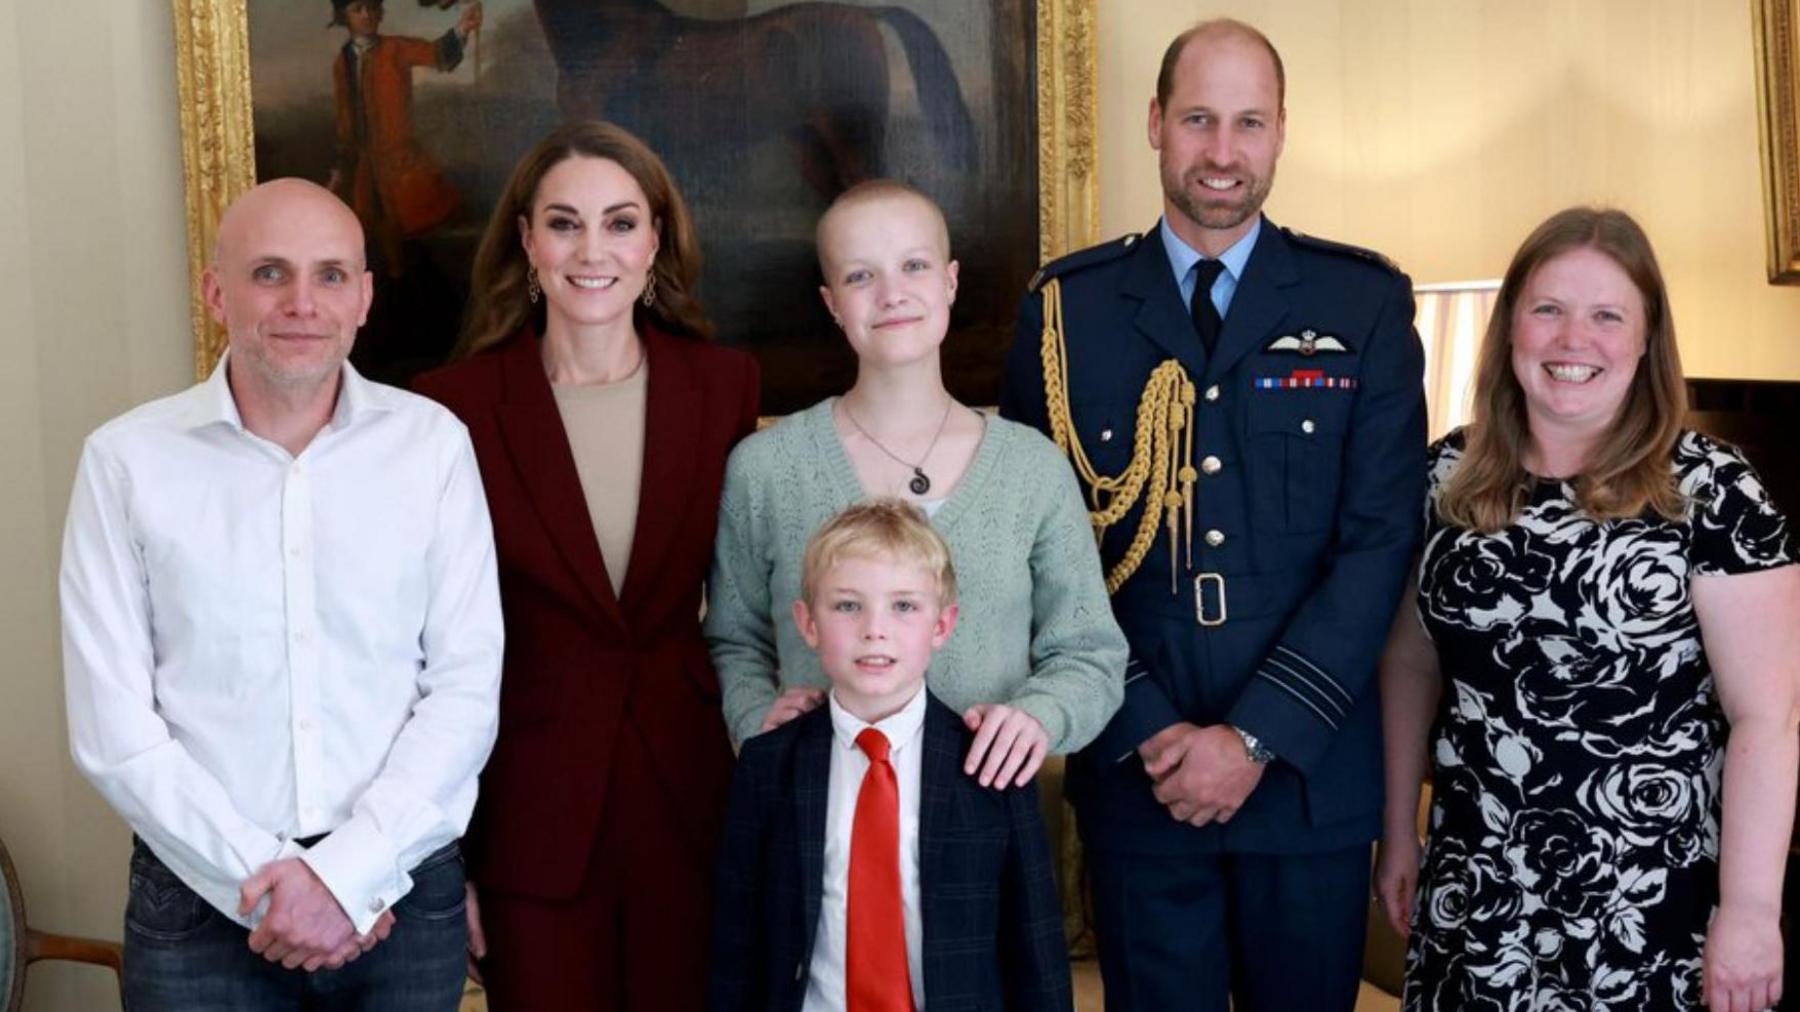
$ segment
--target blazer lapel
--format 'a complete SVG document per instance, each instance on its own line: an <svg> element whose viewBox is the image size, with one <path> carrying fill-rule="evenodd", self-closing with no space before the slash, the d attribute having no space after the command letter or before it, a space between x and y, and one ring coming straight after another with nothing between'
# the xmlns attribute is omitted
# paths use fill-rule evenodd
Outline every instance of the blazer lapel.
<svg viewBox="0 0 1800 1012"><path fill-rule="evenodd" d="M803 934L800 941L802 951L809 953L816 934L822 898L823 854L826 833L831 752L834 742L833 727L827 706L799 719L805 722L796 746L794 783L795 791L794 801L802 893Z"/></svg>
<svg viewBox="0 0 1800 1012"><path fill-rule="evenodd" d="M1292 298L1283 290L1299 284L1299 272L1290 244L1279 228L1265 218L1258 238L1224 319L1216 356L1203 373L1211 381L1223 376L1244 356L1257 349L1282 322L1289 310Z"/></svg>
<svg viewBox="0 0 1800 1012"><path fill-rule="evenodd" d="M1140 302L1133 321L1136 331L1180 361L1191 377L1198 377L1206 371L1206 357L1188 309L1184 306L1157 228L1151 228L1138 243L1137 249L1121 283L1121 293Z"/></svg>
<svg viewBox="0 0 1800 1012"><path fill-rule="evenodd" d="M539 355L537 339L528 332L515 337L504 353L502 403L496 408L500 431L519 479L556 548L602 613L622 628L623 618L610 584L566 432Z"/></svg>
<svg viewBox="0 0 1800 1012"><path fill-rule="evenodd" d="M649 371L646 398L643 463L633 541L620 596L628 604L636 600L662 568L659 564L682 531L700 456L696 451L709 405L702 401L700 388L689 361L678 342L685 341L646 326L643 337Z"/></svg>

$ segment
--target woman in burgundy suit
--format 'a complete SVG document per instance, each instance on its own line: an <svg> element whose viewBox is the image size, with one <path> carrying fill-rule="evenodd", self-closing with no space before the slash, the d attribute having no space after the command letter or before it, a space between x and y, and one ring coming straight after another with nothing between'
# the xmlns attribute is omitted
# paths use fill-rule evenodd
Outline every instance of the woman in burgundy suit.
<svg viewBox="0 0 1800 1012"><path fill-rule="evenodd" d="M689 215L662 162L637 139L614 125L591 122L561 126L519 164L484 234L473 269L471 306L455 363L418 379L418 390L444 403L467 424L476 449L495 529L507 636L499 732L466 846L486 955L481 964L494 1010L699 1009L703 1003L712 870L733 761L699 617L727 454L757 418L759 380L753 358L708 342L712 329L692 294L701 258Z"/></svg>

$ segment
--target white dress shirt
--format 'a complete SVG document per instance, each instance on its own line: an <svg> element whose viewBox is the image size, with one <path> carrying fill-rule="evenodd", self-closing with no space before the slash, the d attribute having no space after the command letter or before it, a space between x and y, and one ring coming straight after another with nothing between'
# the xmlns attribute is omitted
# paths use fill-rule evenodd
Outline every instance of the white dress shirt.
<svg viewBox="0 0 1800 1012"><path fill-rule="evenodd" d="M208 381L115 418L87 438L65 528L61 582L66 698L74 761L159 858L219 911L238 921L239 886L268 861L298 854L323 881L361 933L411 888L410 868L464 831L495 734L503 633L491 526L473 452L464 427L443 407L410 393L364 380L346 363L333 417L298 457L244 429L221 362ZM309 850L294 840L329 833Z"/></svg>
<svg viewBox="0 0 1800 1012"><path fill-rule="evenodd" d="M871 726L887 736L898 785L900 875L909 976L916 1009L923 1010L922 928L919 885L919 823L922 773L923 727L928 693L922 687L908 704L890 717L870 726L841 707L833 693L827 697L834 733L829 774L821 904L803 1012L841 1012L846 1006L847 899L851 841L857 798L870 761L855 741L859 733Z"/></svg>

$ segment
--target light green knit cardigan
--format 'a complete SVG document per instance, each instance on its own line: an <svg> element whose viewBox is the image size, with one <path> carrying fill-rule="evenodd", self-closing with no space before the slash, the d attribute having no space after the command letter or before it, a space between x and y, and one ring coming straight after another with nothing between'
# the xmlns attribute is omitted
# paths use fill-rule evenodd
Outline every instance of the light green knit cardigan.
<svg viewBox="0 0 1800 1012"><path fill-rule="evenodd" d="M1071 467L1055 446L1036 430L990 416L976 456L931 521L950 546L957 575L961 614L955 631L934 659L926 680L936 694L959 712L980 702L1002 702L1025 710L1044 724L1053 753L1073 752L1093 740L1120 705L1128 646L1113 617L1091 528ZM725 719L736 740L754 736L779 690L796 686L827 686L825 674L793 622L790 606L800 595L802 554L811 534L833 514L865 496L835 430L830 398L742 441L728 462L704 629L722 688Z"/></svg>

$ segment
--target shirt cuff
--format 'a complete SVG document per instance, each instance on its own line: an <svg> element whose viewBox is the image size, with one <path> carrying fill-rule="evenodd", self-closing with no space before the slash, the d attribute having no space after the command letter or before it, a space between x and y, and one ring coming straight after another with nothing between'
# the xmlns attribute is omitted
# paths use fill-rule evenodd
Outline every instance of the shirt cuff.
<svg viewBox="0 0 1800 1012"><path fill-rule="evenodd" d="M1125 673L1124 696L1122 706L1086 751L1105 763L1119 763L1135 757L1138 747L1159 732L1185 719L1144 664L1135 655L1128 660Z"/></svg>
<svg viewBox="0 0 1800 1012"><path fill-rule="evenodd" d="M366 934L384 912L410 890L412 881L406 871L397 867L396 851L369 821L354 818L299 855L327 887L351 921L357 934Z"/></svg>

